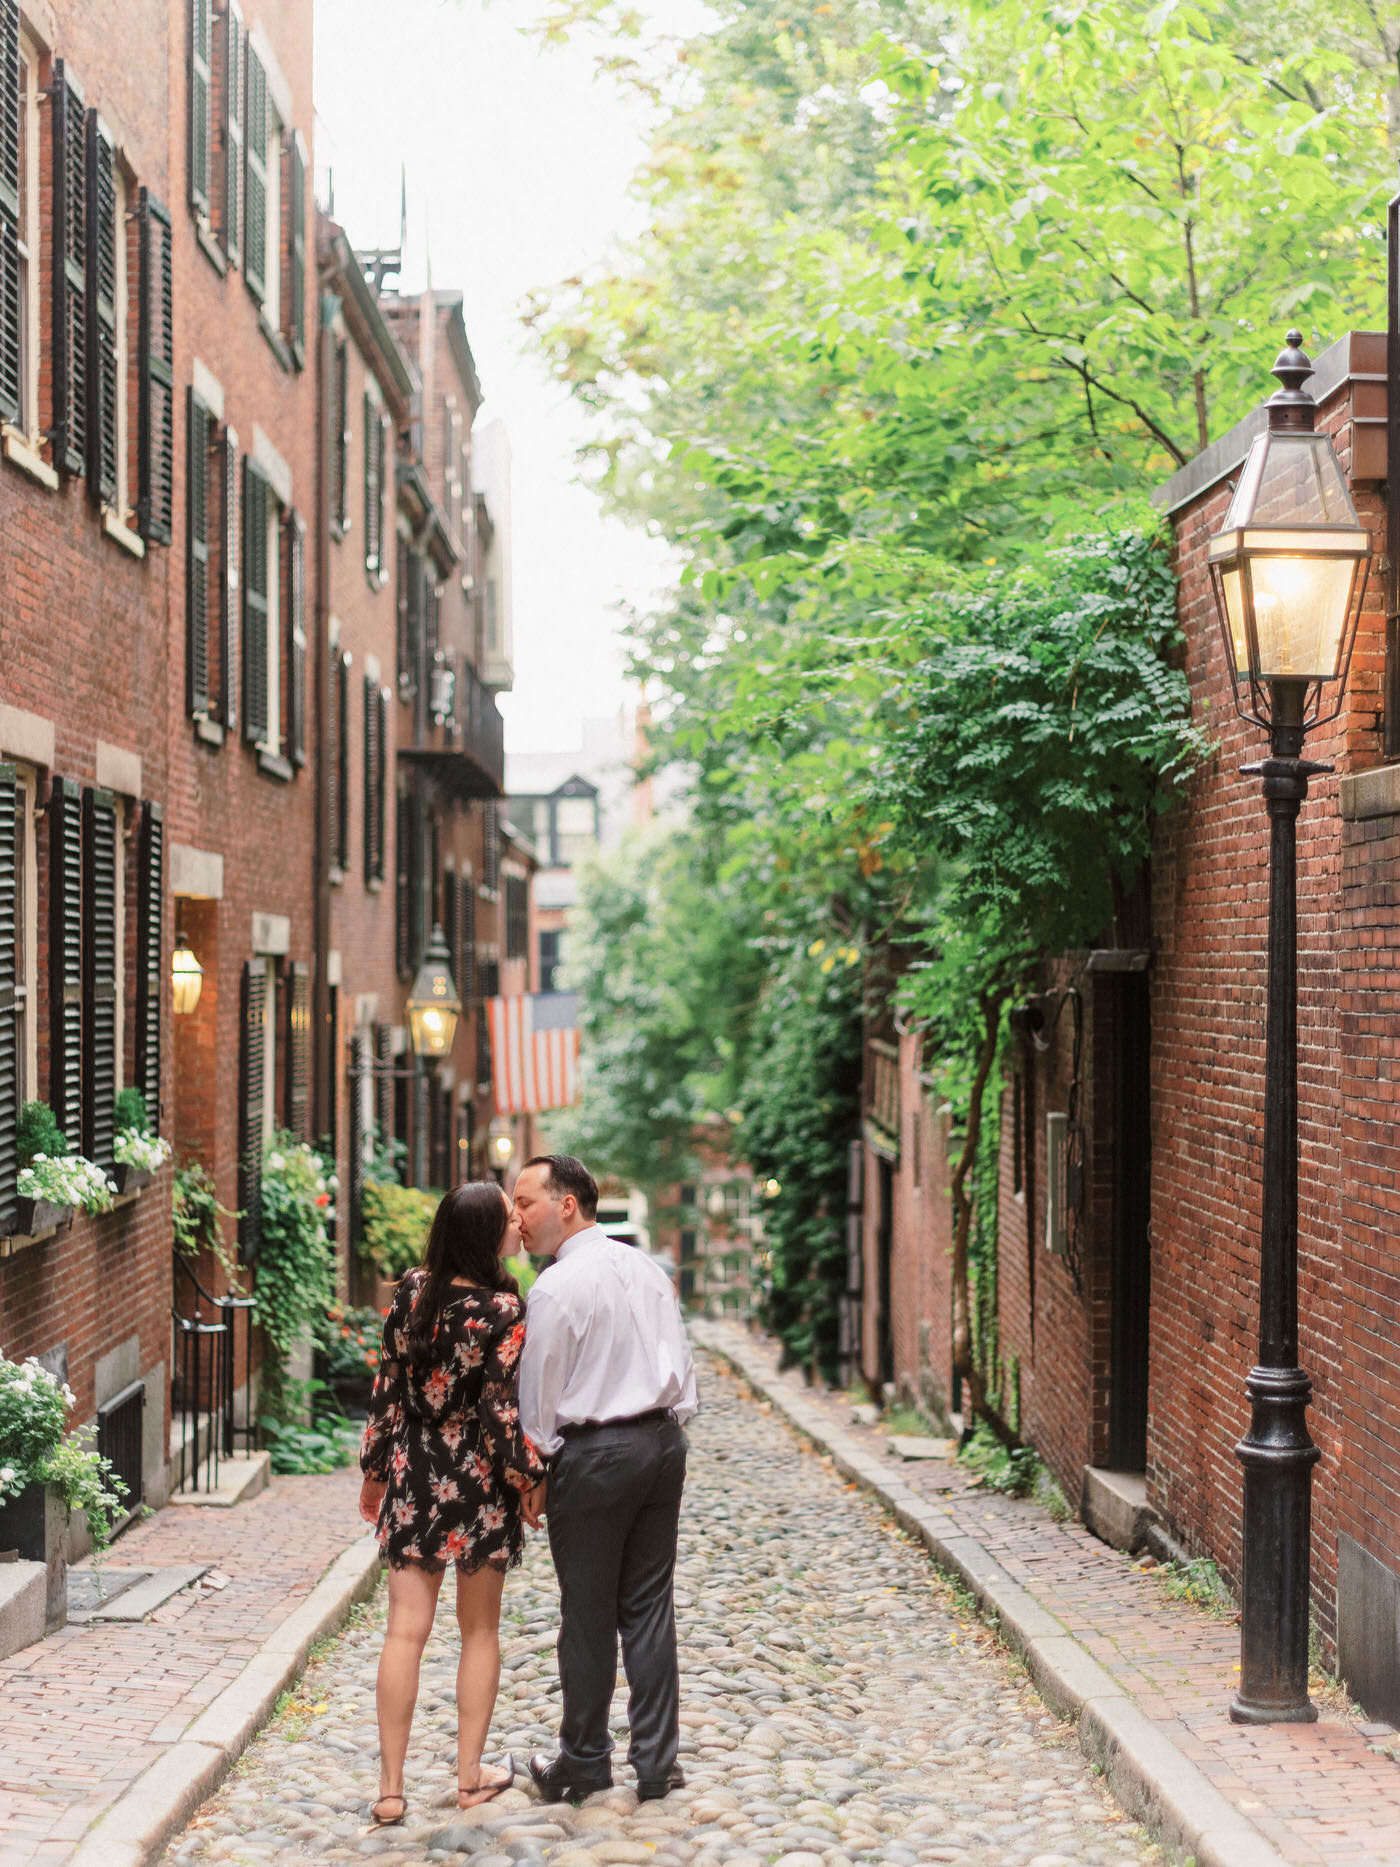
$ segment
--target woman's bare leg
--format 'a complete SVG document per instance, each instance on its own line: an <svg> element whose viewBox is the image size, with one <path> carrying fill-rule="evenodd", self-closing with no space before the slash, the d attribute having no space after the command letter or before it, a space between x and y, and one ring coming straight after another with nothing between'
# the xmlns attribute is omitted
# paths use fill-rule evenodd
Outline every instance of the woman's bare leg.
<svg viewBox="0 0 1400 1867"><path fill-rule="evenodd" d="M485 1565L471 1574L457 1573L457 1615L462 1641L457 1677L458 1735L458 1780L460 1792L469 1792L496 1781L495 1773L488 1773L483 1781L481 1759L498 1690L500 1670L499 1622L504 1571ZM471 1806L465 1793L458 1798Z"/></svg>
<svg viewBox="0 0 1400 1867"><path fill-rule="evenodd" d="M380 1800L403 1797L405 1759L418 1688L421 1656L431 1632L443 1573L412 1565L388 1569L389 1608L386 1637L378 1668L376 1700L380 1746Z"/></svg>

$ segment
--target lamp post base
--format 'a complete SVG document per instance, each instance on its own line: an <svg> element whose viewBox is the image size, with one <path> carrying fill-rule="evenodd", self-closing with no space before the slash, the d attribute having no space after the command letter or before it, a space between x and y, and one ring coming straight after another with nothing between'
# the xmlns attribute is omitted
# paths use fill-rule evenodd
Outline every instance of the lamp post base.
<svg viewBox="0 0 1400 1867"><path fill-rule="evenodd" d="M1308 1699L1301 1705L1277 1706L1250 1701L1238 1695L1230 1703L1228 1714L1231 1723L1255 1725L1282 1723L1308 1723L1317 1721L1318 1713L1316 1706Z"/></svg>
<svg viewBox="0 0 1400 1867"><path fill-rule="evenodd" d="M1235 1723L1313 1722L1318 1715L1308 1696L1308 1652L1310 1625L1310 1497L1312 1468L1321 1454L1308 1433L1306 1412L1312 1389L1308 1376L1298 1367L1255 1366L1246 1383L1251 1405L1251 1427L1235 1451L1244 1469L1243 1553L1240 1686L1228 1714Z"/></svg>

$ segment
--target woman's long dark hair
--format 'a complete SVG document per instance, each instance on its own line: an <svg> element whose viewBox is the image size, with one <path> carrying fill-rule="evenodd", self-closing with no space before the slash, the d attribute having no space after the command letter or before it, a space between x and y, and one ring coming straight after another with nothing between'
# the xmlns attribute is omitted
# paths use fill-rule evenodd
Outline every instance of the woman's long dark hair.
<svg viewBox="0 0 1400 1867"><path fill-rule="evenodd" d="M503 1262L501 1250L509 1218L509 1207L501 1187L494 1181L464 1183L446 1193L439 1204L428 1235L424 1261L426 1275L417 1294L406 1332L406 1347L411 1360L427 1359L441 1311L449 1296L453 1279L461 1278L494 1291L518 1295L518 1286Z"/></svg>

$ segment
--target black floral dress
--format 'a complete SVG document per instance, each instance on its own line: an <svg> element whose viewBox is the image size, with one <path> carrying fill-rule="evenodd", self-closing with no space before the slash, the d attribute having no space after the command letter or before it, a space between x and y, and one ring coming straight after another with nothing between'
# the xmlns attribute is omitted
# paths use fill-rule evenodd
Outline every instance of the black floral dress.
<svg viewBox="0 0 1400 1867"><path fill-rule="evenodd" d="M417 1269L403 1278L385 1321L381 1361L372 1392L359 1462L366 1477L388 1482L378 1519L378 1541L390 1566L418 1565L439 1571L452 1561L466 1574L488 1564L504 1571L520 1561L523 1537L519 1497L544 1475L544 1465L520 1426L516 1395L519 1357L524 1338L524 1304L518 1296L483 1289L453 1288L441 1310L429 1358L413 1362L404 1353L409 1312L426 1273Z"/></svg>

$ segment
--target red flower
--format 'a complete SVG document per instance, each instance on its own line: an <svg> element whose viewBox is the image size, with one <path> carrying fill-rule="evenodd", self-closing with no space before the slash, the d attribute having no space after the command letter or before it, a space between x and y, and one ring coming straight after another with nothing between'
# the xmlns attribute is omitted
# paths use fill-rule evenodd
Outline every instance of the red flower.
<svg viewBox="0 0 1400 1867"><path fill-rule="evenodd" d="M324 1207L330 1204L330 1197L327 1192L317 1196L315 1203L318 1207Z"/></svg>

